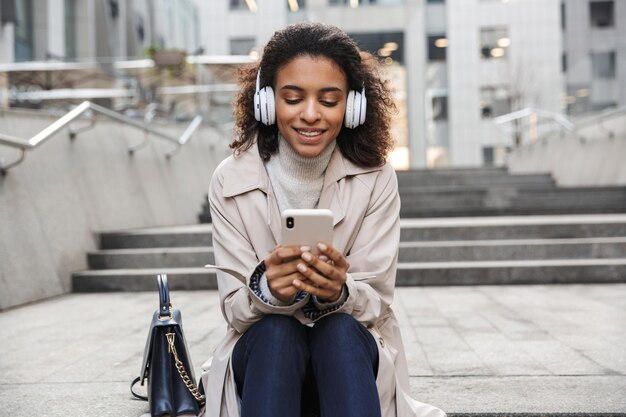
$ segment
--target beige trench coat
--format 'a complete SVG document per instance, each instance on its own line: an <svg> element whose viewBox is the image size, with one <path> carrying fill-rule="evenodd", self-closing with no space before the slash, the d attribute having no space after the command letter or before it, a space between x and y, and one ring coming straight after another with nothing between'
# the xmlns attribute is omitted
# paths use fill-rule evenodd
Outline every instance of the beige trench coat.
<svg viewBox="0 0 626 417"><path fill-rule="evenodd" d="M348 299L337 311L350 314L369 330L377 342L379 353L379 369L376 381L383 417L446 417L440 409L410 399L407 363L397 320L390 306L393 300L400 230L399 223L400 202L395 172L389 164L374 168L360 168L344 158L337 147L329 162L319 203L319 208L329 208L334 214L333 245L347 256L350 266L347 279ZM292 315L304 324L312 322L303 313L302 308L308 301L308 297L294 305L281 307L266 304L248 288L249 279L257 265L273 250L280 240L280 211L256 144L240 155L227 158L215 171L210 186L209 197L213 226L213 240L222 313L228 324L227 335L217 347L212 358L203 367L202 381L207 395L207 406L204 412L207 417L239 417L239 401L230 360L233 349L239 337L265 314L279 314Z"/></svg>

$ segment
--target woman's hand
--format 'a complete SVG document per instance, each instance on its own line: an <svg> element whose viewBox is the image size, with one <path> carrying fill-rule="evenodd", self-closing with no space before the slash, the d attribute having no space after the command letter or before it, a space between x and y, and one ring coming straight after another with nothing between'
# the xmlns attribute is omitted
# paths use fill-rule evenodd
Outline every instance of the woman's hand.
<svg viewBox="0 0 626 417"><path fill-rule="evenodd" d="M286 303L291 301L300 290L293 285L294 281L302 281L307 279L298 271L297 266L301 261L302 249L297 246L277 246L274 250L264 261L266 270L265 273L269 288L274 297Z"/></svg>
<svg viewBox="0 0 626 417"><path fill-rule="evenodd" d="M345 257L337 250L329 245L319 243L317 246L320 252L320 256L316 256L307 250L300 255L300 260L296 263L296 267L301 276L293 279L293 286L298 290L302 290L318 297L318 298L328 302L334 302L338 300L341 295L342 289L347 279L346 273L349 268L349 264Z"/></svg>

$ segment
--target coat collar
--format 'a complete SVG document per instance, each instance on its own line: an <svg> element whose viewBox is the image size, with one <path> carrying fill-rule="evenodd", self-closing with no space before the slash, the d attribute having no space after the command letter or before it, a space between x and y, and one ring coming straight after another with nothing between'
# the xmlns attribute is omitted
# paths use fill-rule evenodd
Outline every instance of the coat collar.
<svg viewBox="0 0 626 417"><path fill-rule="evenodd" d="M280 212L266 171L255 142L249 149L231 157L233 161L224 172L223 197L233 197L257 189L267 194L267 221L277 242L280 242ZM339 182L346 177L382 170L382 167L359 167L343 157L337 146L332 154L326 171L322 190L318 207L330 209L334 214L333 225L337 224L346 216L346 209L339 188Z"/></svg>

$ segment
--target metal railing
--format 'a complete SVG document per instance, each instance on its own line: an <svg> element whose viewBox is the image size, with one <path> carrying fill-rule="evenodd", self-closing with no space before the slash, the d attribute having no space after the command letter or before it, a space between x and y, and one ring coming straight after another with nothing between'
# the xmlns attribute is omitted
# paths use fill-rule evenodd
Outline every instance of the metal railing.
<svg viewBox="0 0 626 417"><path fill-rule="evenodd" d="M584 129L592 126L596 126L607 135L608 139L615 138L615 132L606 127L603 123L611 119L626 115L626 106L622 106L605 110L599 113L584 117L578 120L571 120L565 114L532 108L527 108L494 118L493 122L497 128L505 134L516 133L523 133L527 128L532 142L538 139L539 131L538 127L543 122L540 118L556 123L558 128L543 132L545 139L557 134L562 135L565 130L571 132L581 140L585 139L581 133ZM521 123L520 120L529 118L528 123Z"/></svg>
<svg viewBox="0 0 626 417"><path fill-rule="evenodd" d="M581 118L575 122L575 130L580 139L585 139L579 131L580 131L588 127L596 125L602 131L606 133L608 139L613 139L615 136L615 131L608 128L603 123L614 118L626 115L626 106L622 106L620 107L610 108L590 116Z"/></svg>
<svg viewBox="0 0 626 417"><path fill-rule="evenodd" d="M574 130L575 126L565 114L529 107L517 111L494 118L493 122L498 129L504 133L522 134L528 128L529 136L533 142L538 138L540 124L544 123L544 121L553 122L560 126L559 130L565 129L570 131ZM527 118L529 120L527 124L519 122Z"/></svg>
<svg viewBox="0 0 626 417"><path fill-rule="evenodd" d="M98 113L117 121L137 128L144 131L146 138L140 146L128 147L131 154L144 147L146 142L148 133L174 143L177 148L165 154L167 159L179 152L180 148L187 142L200 125L202 121L202 117L198 115L194 117L181 136L177 138L162 132L151 126L147 123L138 121L111 110L88 101L84 101L79 105L62 117L31 138L27 140L0 133L0 145L4 145L19 149L21 153L19 158L7 164L0 164L0 173L3 175L11 168L21 163L25 159L27 151L34 149L42 144L82 115L86 113L90 116L90 125L77 129L73 129L69 126L69 132L70 138L75 138L77 134L92 128L95 124L95 118L93 113Z"/></svg>

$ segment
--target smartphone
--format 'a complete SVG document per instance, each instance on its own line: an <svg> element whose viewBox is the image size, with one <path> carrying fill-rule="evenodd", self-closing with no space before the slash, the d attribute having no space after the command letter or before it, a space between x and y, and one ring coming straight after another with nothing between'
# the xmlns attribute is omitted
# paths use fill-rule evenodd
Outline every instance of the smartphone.
<svg viewBox="0 0 626 417"><path fill-rule="evenodd" d="M310 246L311 252L317 254L317 243L324 242L328 244L332 244L333 230L333 212L327 209L289 209L282 212L282 240L281 244L285 246Z"/></svg>

